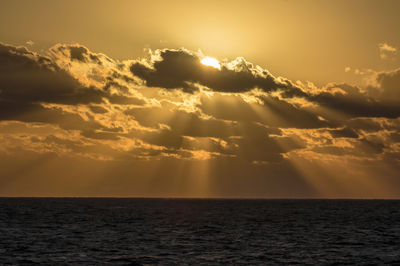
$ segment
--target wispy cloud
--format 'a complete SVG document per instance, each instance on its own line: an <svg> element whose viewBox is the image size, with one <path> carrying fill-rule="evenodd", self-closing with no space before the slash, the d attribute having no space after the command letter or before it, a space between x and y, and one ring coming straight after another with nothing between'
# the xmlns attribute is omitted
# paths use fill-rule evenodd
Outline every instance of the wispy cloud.
<svg viewBox="0 0 400 266"><path fill-rule="evenodd" d="M380 57L382 59L388 59L393 56L397 53L397 49L394 47L386 43L380 43L378 47L379 47Z"/></svg>

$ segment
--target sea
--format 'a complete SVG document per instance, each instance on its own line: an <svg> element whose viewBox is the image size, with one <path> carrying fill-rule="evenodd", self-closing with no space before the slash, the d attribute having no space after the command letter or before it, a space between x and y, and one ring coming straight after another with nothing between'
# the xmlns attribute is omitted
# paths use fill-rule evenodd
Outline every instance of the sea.
<svg viewBox="0 0 400 266"><path fill-rule="evenodd" d="M228 199L150 199L128 198L0 198L0 265L7 265L222 265L400 265L400 201L388 200L288 200Z"/></svg>

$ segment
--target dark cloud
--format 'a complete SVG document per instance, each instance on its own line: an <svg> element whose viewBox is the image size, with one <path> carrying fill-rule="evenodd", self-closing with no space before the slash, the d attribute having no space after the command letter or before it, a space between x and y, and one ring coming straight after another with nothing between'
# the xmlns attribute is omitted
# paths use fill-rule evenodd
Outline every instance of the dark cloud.
<svg viewBox="0 0 400 266"><path fill-rule="evenodd" d="M80 115L64 111L60 108L55 107L53 108L48 108L44 107L40 104L32 103L1 102L0 102L0 120L16 120L24 122L37 122L53 124L59 125L62 128L68 130L88 130L95 131L93 130L107 129L99 123L93 120L84 120Z"/></svg>
<svg viewBox="0 0 400 266"><path fill-rule="evenodd" d="M233 67L228 68L228 64L221 63L221 69L215 68L201 64L200 59L197 55L185 50L170 50L166 49L159 51L159 58L148 65L138 62L131 65L130 69L132 73L146 81L147 86L171 89L181 88L185 91L192 92L197 89L193 84L198 83L216 92L226 92L237 93L246 92L257 88L267 92L280 91L282 98L289 98L298 97L336 111L351 117L382 117L395 118L400 116L400 110L398 90L400 79L400 71L381 74L376 78L382 92L380 98L371 97L357 87L344 84L333 84L323 91L317 92L305 92L290 81L282 78L278 79L271 75L268 71L255 67L243 59L238 60ZM311 113L298 119L292 115L292 121L307 121L305 127L317 127L324 123L316 119ZM283 108L278 111L290 112L289 109L294 109L291 105L275 99L275 101L269 101L270 108ZM304 110L297 110L298 114L305 114ZM252 109L245 112L252 113ZM244 117L242 113L237 117ZM334 89L340 89L339 93ZM398 97L394 101L392 97ZM286 108L282 106L286 104Z"/></svg>
<svg viewBox="0 0 400 266"><path fill-rule="evenodd" d="M379 101L365 95L361 96L354 96L346 94L336 93L331 93L326 92L315 95L313 95L308 98L309 100L317 103L321 106L327 108L345 116L350 117L378 117L395 118L400 117L400 107L399 102L385 101Z"/></svg>
<svg viewBox="0 0 400 266"><path fill-rule="evenodd" d="M346 127L341 129L330 130L329 133L333 136L331 137L338 138L358 138L358 134L353 129Z"/></svg>
<svg viewBox="0 0 400 266"><path fill-rule="evenodd" d="M311 95L306 98L310 101L315 102L322 106L351 117L376 117L395 118L400 117L400 70L394 70L396 71L382 72L378 73L375 78L375 85L370 85L363 92L360 88L346 84L332 84L326 88L328 91ZM338 89L341 91L334 91Z"/></svg>
<svg viewBox="0 0 400 266"><path fill-rule="evenodd" d="M84 86L67 72L61 68L48 57L44 57L29 51L23 47L15 47L0 43L0 120L15 120L27 122L38 122L56 124L65 129L72 129L84 131L86 136L96 138L117 138L109 133L100 133L95 131L101 129L108 129L89 117L89 120L85 120L80 115L67 112L59 108L48 108L43 106L43 104L81 105L92 104L103 104L106 98L110 103L143 105L144 101L135 97L131 97L121 94L113 94L100 88L89 86ZM99 105L90 105L90 110L94 113L104 113L108 111ZM74 55L78 60L79 56L77 50ZM83 49L84 53L89 53L87 50ZM120 132L120 127L116 129Z"/></svg>
<svg viewBox="0 0 400 266"><path fill-rule="evenodd" d="M300 90L296 88L291 88L288 84L281 81L272 76L269 72L257 68L243 59L238 59L233 69L228 68L228 66L222 64L220 69L215 68L201 64L200 59L198 56L186 50L170 50L166 49L161 51L159 60L152 62L151 68L139 62L137 62L131 65L130 69L133 74L145 80L147 86L167 88L167 89L182 88L187 91L191 91L195 89L191 83L198 83L209 88L214 91L223 92L245 92L257 88L261 89L268 92L280 89L285 89L289 88L294 91Z"/></svg>
<svg viewBox="0 0 400 266"><path fill-rule="evenodd" d="M330 84L324 88L325 89L308 93L303 99L312 103L316 104L316 106L302 108L316 114L322 116L338 127L342 123L338 120L358 118L395 118L400 117L400 99L387 99L372 97L370 93L364 91L357 87L346 84Z"/></svg>
<svg viewBox="0 0 400 266"><path fill-rule="evenodd" d="M98 103L102 102L102 98L107 95L103 92L93 87L84 87L75 79L69 74L60 68L48 58L29 52L24 48L16 48L8 45L0 44L0 100L5 101L24 103L35 103L40 102L70 104L85 104L93 102Z"/></svg>

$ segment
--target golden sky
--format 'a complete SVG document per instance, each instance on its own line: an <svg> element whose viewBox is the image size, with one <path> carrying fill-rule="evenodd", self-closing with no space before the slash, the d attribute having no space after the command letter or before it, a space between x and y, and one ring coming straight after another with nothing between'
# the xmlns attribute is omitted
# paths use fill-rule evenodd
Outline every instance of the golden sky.
<svg viewBox="0 0 400 266"><path fill-rule="evenodd" d="M139 1L4 1L0 3L0 91L0 196L87 196L152 197L341 198L400 198L400 68L399 1Z"/></svg>

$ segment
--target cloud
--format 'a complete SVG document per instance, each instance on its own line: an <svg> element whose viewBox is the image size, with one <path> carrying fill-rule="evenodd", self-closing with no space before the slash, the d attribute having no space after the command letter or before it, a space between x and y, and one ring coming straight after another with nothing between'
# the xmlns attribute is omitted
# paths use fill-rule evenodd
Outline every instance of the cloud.
<svg viewBox="0 0 400 266"><path fill-rule="evenodd" d="M309 95L307 99L312 102L317 103L319 107L311 108L315 112L335 120L329 113L333 114L333 116L345 118L354 117L379 117L396 118L400 116L400 97L391 98L379 97L370 92L380 89L382 95L386 94L391 88L383 85L383 79L378 77L375 86L371 86L365 90L361 90L360 88L346 84L330 84L322 91ZM330 110L327 112L326 108ZM387 72L383 75L386 76Z"/></svg>
<svg viewBox="0 0 400 266"><path fill-rule="evenodd" d="M376 74L374 73L376 72L371 69L360 69L356 68L352 69L352 68L348 66L346 67L345 67L344 71L347 73L352 73L356 75L362 76L366 76Z"/></svg>
<svg viewBox="0 0 400 266"><path fill-rule="evenodd" d="M269 94L277 91L282 98L301 98L324 107L332 109L354 117L388 117L392 118L400 116L400 108L397 102L385 101L371 97L359 88L345 84L332 84L322 90L316 91L307 91L289 80L284 78L276 78L266 70L252 64L241 58L228 62L221 62L221 70L208 66L202 65L200 61L200 55L191 52L184 49L174 50L165 49L156 51L148 61L137 61L130 66L131 72L145 81L147 86L169 89L181 89L186 92L192 93L198 89L197 83L215 92L236 93L243 93L258 89ZM277 98L270 103L279 103L288 105L283 110L296 108ZM314 124L321 125L322 123L314 115ZM378 78L378 83L383 82L382 78ZM293 115L291 121L300 121L295 119ZM298 110L297 114L307 111ZM338 94L334 89L341 89ZM272 104L268 107L273 108L276 104ZM254 111L249 109L248 114Z"/></svg>
<svg viewBox="0 0 400 266"><path fill-rule="evenodd" d="M99 121L95 121L84 113L74 113L70 109L61 106L83 106L88 105L90 110L95 114L104 113L105 108L101 106L107 103L116 104L127 104L142 105L146 102L137 96L125 91L119 86L117 81L109 82L104 87L88 86L82 83L67 71L58 65L56 61L49 57L43 56L28 50L24 47L16 47L0 43L0 108L1 112L0 116L2 120L16 120L28 122L38 122L59 124L62 128L81 130L85 132L109 128L109 126L105 126Z"/></svg>
<svg viewBox="0 0 400 266"><path fill-rule="evenodd" d="M396 158L400 113L399 70L377 73L374 82L365 88L343 84L329 84L320 88L274 76L268 71L241 58L220 62L221 70L201 64L202 54L182 49L166 49L154 51L149 59L118 61L100 53L96 53L79 44L56 44L44 55L30 51L26 48L0 44L0 121L6 122L19 121L28 125L38 124L55 126L59 132L46 135L25 134L29 140L20 134L6 145L17 145L21 149L26 145L37 147L42 144L58 153L66 154L67 150L79 156L104 160L157 160L171 158L178 160L239 160L253 165L284 164L294 154L301 154L322 160L342 155L363 158L370 158L378 154L380 158Z"/></svg>
<svg viewBox="0 0 400 266"><path fill-rule="evenodd" d="M269 92L279 90L288 90L288 93L302 93L299 89L292 86L283 79L276 78L267 71L250 63L243 58L238 58L230 62L221 62L221 69L219 69L201 64L201 56L184 49L175 50L169 49L155 51L155 55L151 58L149 62L136 62L131 65L130 69L133 74L145 80L147 86L156 87L160 87L168 89L182 89L190 93L198 89L193 85L197 83L217 92L231 92L235 93L246 92L256 88Z"/></svg>
<svg viewBox="0 0 400 266"><path fill-rule="evenodd" d="M107 94L96 88L92 87L85 87L70 75L55 64L51 59L29 51L23 47L15 47L3 44L0 44L0 82L1 86L0 97L2 101L22 103L36 103L40 102L70 104L86 104L91 102L98 103L102 102L102 98Z"/></svg>
<svg viewBox="0 0 400 266"><path fill-rule="evenodd" d="M73 165L91 165L90 171L85 169L85 176L95 176L104 170L103 165L110 167L108 174L123 176L122 180L155 180L168 187L174 179L179 185L191 178L210 187L219 185L234 190L252 184L251 191L258 190L261 194L273 187L277 189L298 186L308 193L317 193L319 179L334 185L343 182L348 186L354 185L351 180L343 181L342 176L367 180L373 171L380 173L383 168L391 179L399 171L400 155L400 70L373 73L373 80L366 88L345 84L328 84L322 87L273 76L269 71L240 58L220 62L221 70L200 64L202 54L182 49L164 49L153 52L150 58L118 61L79 44L57 44L41 55L25 48L0 43L0 156L12 165L0 161L7 176L14 176L18 171L18 165L28 167L47 160L66 166L65 161L73 161Z"/></svg>
<svg viewBox="0 0 400 266"><path fill-rule="evenodd" d="M384 72L377 73L376 78L376 84L368 88L373 95L375 97L382 100L391 101L400 101L400 68L392 71Z"/></svg>
<svg viewBox="0 0 400 266"><path fill-rule="evenodd" d="M379 47L380 57L382 59L387 59L393 56L397 53L397 49L394 47L386 43L381 43L377 46Z"/></svg>
<svg viewBox="0 0 400 266"><path fill-rule="evenodd" d="M76 61L84 63L93 63L101 65L105 65L105 64L114 62L112 59L101 53L96 53L92 52L86 47L80 44L58 44L50 48L50 54L55 58L60 59L64 58L66 63Z"/></svg>

